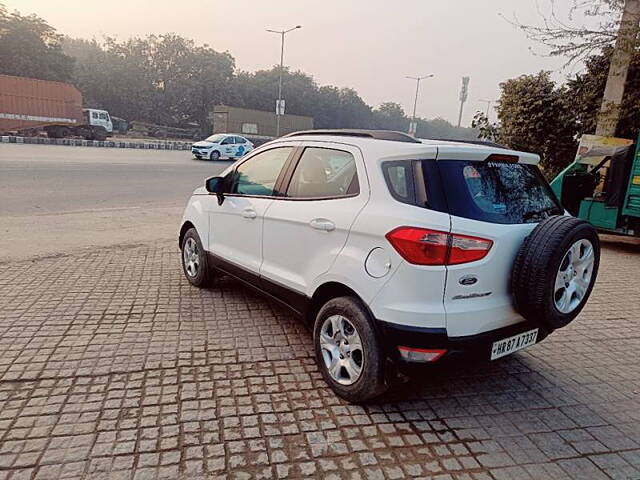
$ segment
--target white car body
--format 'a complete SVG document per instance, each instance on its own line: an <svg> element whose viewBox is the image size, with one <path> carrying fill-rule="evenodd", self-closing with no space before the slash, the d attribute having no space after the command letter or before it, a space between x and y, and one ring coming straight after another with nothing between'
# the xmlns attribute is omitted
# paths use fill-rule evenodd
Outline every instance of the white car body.
<svg viewBox="0 0 640 480"><path fill-rule="evenodd" d="M590 294L599 264L599 243L595 230L587 223L567 215L537 167L539 156L479 142L419 141L400 132L341 130L298 132L263 145L194 192L185 210L179 237L183 269L188 282L197 287L208 286L217 273L226 273L288 306L291 310L313 323L315 359L325 380L337 394L350 401L363 401L379 395L386 388L387 364L402 369L411 362L434 362L443 357L471 353L492 361L534 344L575 319Z"/></svg>
<svg viewBox="0 0 640 480"><path fill-rule="evenodd" d="M229 159L234 160L242 157L254 149L254 144L244 137L236 134L214 134L204 140L193 143L191 150L193 155L197 158L211 159L213 153L216 157L215 151L219 159Z"/></svg>
<svg viewBox="0 0 640 480"><path fill-rule="evenodd" d="M289 201L283 198L242 195L227 195L222 205L203 188L198 188L189 201L181 224L195 226L205 248L211 254L252 275L288 289L293 297L311 299L320 287L329 283L339 283L354 291L368 306L376 319L405 328L435 329L445 332L450 337L466 337L509 326L524 321L514 308L509 287L509 273L518 249L536 223L500 225L463 218L394 201L385 182L381 167L385 161L418 159L459 159L483 161L492 154L517 156L520 163L538 164L538 155L464 143L428 141L418 144L334 136L321 138L310 136L287 137L273 141L254 151L244 162L267 150L280 147L318 147L351 152L356 162L361 192L355 197L306 201ZM460 265L438 266L421 266L408 263L386 240L384 234L403 224L487 238L494 244L487 256L479 261ZM476 276L477 282L471 286L461 284L460 280L468 276ZM311 225L327 220L327 231ZM233 164L220 176L224 176L237 167Z"/></svg>

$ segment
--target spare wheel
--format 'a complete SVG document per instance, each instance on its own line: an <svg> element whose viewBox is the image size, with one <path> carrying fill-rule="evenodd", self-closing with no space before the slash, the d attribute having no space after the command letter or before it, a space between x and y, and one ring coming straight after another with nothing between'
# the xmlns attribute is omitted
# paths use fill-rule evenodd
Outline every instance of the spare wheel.
<svg viewBox="0 0 640 480"><path fill-rule="evenodd" d="M591 223L569 216L552 216L538 224L521 246L515 261L511 282L516 308L522 316L531 321L540 322L549 328L556 329L567 325L577 316L584 306L592 291L599 268L600 248L597 234Z"/></svg>

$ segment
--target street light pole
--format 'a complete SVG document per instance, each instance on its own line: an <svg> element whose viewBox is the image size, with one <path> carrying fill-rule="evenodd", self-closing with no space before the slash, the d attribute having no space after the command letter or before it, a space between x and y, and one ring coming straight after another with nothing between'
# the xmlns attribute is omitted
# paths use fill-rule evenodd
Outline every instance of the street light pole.
<svg viewBox="0 0 640 480"><path fill-rule="evenodd" d="M281 48L280 63L279 74L278 97L276 109L276 136L280 136L280 118L281 114L282 92L283 63L284 57L284 46L285 34L297 29L301 28L301 25L298 25L287 30L280 31L267 29L267 32L274 33L281 35Z"/></svg>
<svg viewBox="0 0 640 480"><path fill-rule="evenodd" d="M480 99L477 101L482 102L483 102L487 104L486 111L486 116L488 120L489 118L489 112L491 104L494 101L492 100Z"/></svg>
<svg viewBox="0 0 640 480"><path fill-rule="evenodd" d="M414 102L412 117L411 124L409 129L409 133L415 135L417 130L416 119L416 112L418 97L420 81L424 79L429 78L434 76L433 73L425 76L419 77L406 76L406 78L411 79L416 81L416 88Z"/></svg>

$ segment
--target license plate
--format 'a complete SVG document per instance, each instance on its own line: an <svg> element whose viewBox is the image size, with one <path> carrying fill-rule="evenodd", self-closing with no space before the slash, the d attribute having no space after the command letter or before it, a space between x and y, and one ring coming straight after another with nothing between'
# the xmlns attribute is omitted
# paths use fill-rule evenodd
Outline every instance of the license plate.
<svg viewBox="0 0 640 480"><path fill-rule="evenodd" d="M538 331L538 329L534 329L511 337L497 341L492 344L491 355L491 360L494 360L510 354L516 351L523 349L536 343Z"/></svg>

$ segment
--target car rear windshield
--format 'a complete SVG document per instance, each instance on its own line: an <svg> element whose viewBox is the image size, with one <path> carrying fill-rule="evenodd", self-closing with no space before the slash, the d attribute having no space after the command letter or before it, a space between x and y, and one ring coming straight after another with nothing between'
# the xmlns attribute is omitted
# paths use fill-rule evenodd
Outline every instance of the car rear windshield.
<svg viewBox="0 0 640 480"><path fill-rule="evenodd" d="M537 166L517 163L444 160L437 163L441 177L448 210L453 215L487 222L505 224L533 223L538 222L552 214L563 214L563 210Z"/></svg>

